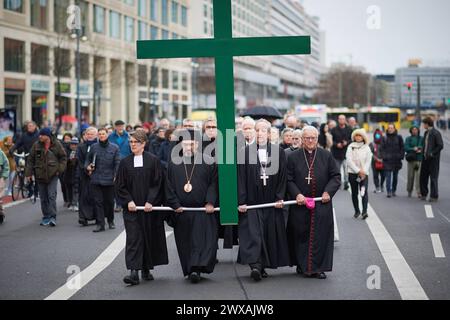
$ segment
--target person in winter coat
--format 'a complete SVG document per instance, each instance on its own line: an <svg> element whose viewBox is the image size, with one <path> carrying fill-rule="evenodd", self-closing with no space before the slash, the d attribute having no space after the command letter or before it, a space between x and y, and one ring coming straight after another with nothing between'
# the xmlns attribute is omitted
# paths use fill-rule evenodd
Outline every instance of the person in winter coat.
<svg viewBox="0 0 450 320"><path fill-rule="evenodd" d="M444 146L442 136L438 130L434 128L434 122L429 116L423 120L423 124L426 131L424 135L424 153L423 151L424 158L421 165L420 184L422 200L426 200L428 193L428 183L430 183L430 196L429 201L434 202L438 200L438 182L440 162L440 155Z"/></svg>
<svg viewBox="0 0 450 320"><path fill-rule="evenodd" d="M108 137L107 129L103 128L98 131L98 136L99 142L92 146L88 154L85 169L91 177L90 181L92 196L94 200L97 228L92 232L100 232L105 231L105 217L107 218L109 229L115 229L114 218L114 199L115 195L114 182L117 174L120 161L120 154L119 147L113 143L109 142Z"/></svg>
<svg viewBox="0 0 450 320"><path fill-rule="evenodd" d="M68 155L67 166L64 176L64 184L66 189L66 193L68 202L68 208L78 213L78 200L79 196L78 189L79 180L78 176L79 174L77 157L76 154L79 141L77 137L73 137L68 145L67 154Z"/></svg>
<svg viewBox="0 0 450 320"><path fill-rule="evenodd" d="M407 163L407 187L408 197L412 197L413 186L415 186L415 189L419 198L421 198L420 187L420 171L421 163L423 159L423 150L424 142L423 137L420 136L420 128L416 126L410 127L410 136L406 138L404 146L405 152L405 156Z"/></svg>
<svg viewBox="0 0 450 320"><path fill-rule="evenodd" d="M359 205L358 193L361 195L363 207L362 210L362 218L366 219L368 216L367 210L368 206L368 191L367 193L368 186L369 174L372 161L372 153L369 146L367 134L364 129L355 129L352 134L352 143L348 146L346 154L347 170L348 170L349 180L352 192L352 200L355 212L354 218L358 218L360 216L361 212Z"/></svg>
<svg viewBox="0 0 450 320"><path fill-rule="evenodd" d="M5 153L1 150L0 151L0 223L1 225L4 221L5 213L4 215L3 200L5 190L7 186L8 179L10 172L9 162L7 157Z"/></svg>
<svg viewBox="0 0 450 320"><path fill-rule="evenodd" d="M333 144L333 137L329 131L329 127L327 123L322 123L320 127L320 132L318 142L320 147L324 148L326 150L330 151Z"/></svg>
<svg viewBox="0 0 450 320"><path fill-rule="evenodd" d="M124 121L120 120L118 120L114 123L115 129L109 136L109 142L115 144L119 147L120 153L120 158L122 159L126 157L131 154L131 150L129 144L129 134L125 129L125 125Z"/></svg>
<svg viewBox="0 0 450 320"><path fill-rule="evenodd" d="M379 193L384 192L385 175L384 168L383 159L382 161L380 149L381 149L381 144L383 140L383 131L380 129L375 129L373 137L374 135L373 141L370 145L370 148L373 155L372 161L372 165L373 179L375 187L374 193Z"/></svg>
<svg viewBox="0 0 450 320"><path fill-rule="evenodd" d="M11 195L12 191L12 184L15 174L16 167L16 163L14 157L9 152L13 146L14 145L12 136L6 136L1 143L0 148L5 154L7 156L9 164L9 175L8 184L7 195Z"/></svg>
<svg viewBox="0 0 450 320"><path fill-rule="evenodd" d="M381 147L381 155L383 162L386 178L387 198L395 197L397 188L398 180L398 173L402 166L402 161L404 157L404 144L402 136L398 134L394 124L389 124L387 129L387 133L382 142Z"/></svg>
<svg viewBox="0 0 450 320"><path fill-rule="evenodd" d="M29 181L32 181L33 171L39 188L39 193L43 218L40 225L56 227L57 204L56 206L58 176L65 171L67 158L66 153L61 143L53 136L50 128L42 128L39 133L39 140L32 146L25 170L25 175Z"/></svg>

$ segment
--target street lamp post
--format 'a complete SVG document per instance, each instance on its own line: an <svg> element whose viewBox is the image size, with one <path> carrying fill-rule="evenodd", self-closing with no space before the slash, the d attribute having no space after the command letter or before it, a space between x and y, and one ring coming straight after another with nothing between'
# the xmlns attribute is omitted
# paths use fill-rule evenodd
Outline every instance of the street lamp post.
<svg viewBox="0 0 450 320"><path fill-rule="evenodd" d="M74 39L76 38L76 117L78 121L78 129L79 137L81 137L81 111L80 88L80 37L82 41L86 41L87 39L85 35L81 35L81 29L73 29L73 30L71 34L71 38Z"/></svg>

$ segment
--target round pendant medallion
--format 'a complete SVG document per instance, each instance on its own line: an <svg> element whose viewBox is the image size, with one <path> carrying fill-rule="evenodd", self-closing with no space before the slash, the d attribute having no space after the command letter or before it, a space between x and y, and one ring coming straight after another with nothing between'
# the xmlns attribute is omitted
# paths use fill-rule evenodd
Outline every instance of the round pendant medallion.
<svg viewBox="0 0 450 320"><path fill-rule="evenodd" d="M190 183L186 183L184 186L184 190L186 193L190 193L192 190L192 185Z"/></svg>

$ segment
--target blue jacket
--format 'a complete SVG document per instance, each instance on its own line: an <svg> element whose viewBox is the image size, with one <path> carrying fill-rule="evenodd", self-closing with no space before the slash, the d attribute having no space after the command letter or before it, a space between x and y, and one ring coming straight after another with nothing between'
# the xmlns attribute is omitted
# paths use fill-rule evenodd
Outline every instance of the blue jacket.
<svg viewBox="0 0 450 320"><path fill-rule="evenodd" d="M131 149L129 145L129 136L128 132L124 131L121 137L118 135L117 131L115 131L109 136L108 140L112 143L118 146L120 151L120 159L122 159L126 157L131 154Z"/></svg>
<svg viewBox="0 0 450 320"><path fill-rule="evenodd" d="M99 143L92 145L86 159L85 163L84 168L87 169L88 165L94 161L94 154L95 156L95 169L91 176L90 183L95 185L110 186L114 185L114 179L117 173L120 161L119 147L116 145L109 142L106 146L103 146Z"/></svg>

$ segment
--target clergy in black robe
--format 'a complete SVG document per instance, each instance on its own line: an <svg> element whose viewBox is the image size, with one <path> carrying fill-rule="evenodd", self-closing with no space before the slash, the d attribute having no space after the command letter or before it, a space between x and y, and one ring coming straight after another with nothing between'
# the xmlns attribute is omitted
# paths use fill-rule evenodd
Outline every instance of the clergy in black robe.
<svg viewBox="0 0 450 320"><path fill-rule="evenodd" d="M286 170L286 162L284 150L277 145L268 143L270 131L270 123L265 120L257 120L256 125L256 142L245 147L245 163L241 164L239 159L238 173L239 187L239 242L238 263L250 265L251 271L251 277L257 282L263 277L268 277L265 268L274 268L290 265L283 209L283 201L285 196L287 179ZM268 208L247 210L245 206L277 202L277 206Z"/></svg>
<svg viewBox="0 0 450 320"><path fill-rule="evenodd" d="M186 129L178 134L184 139L173 149L167 170L167 177L165 185L166 204L176 210L172 218L172 222L177 249L184 276L188 276L192 283L196 283L201 280L200 273L213 273L216 261L218 234L218 226L217 217L214 213L214 205L217 201L218 195L217 166L213 158L203 155L199 147L201 142L201 134L193 130ZM205 207L207 211L183 211L183 207L197 208Z"/></svg>
<svg viewBox="0 0 450 320"><path fill-rule="evenodd" d="M94 201L91 194L90 177L84 167L87 165L87 156L90 150L91 146L97 142L97 129L94 127L88 127L85 131L83 137L84 142L78 146L76 154L78 167L79 185L79 212L78 210L79 218L78 222L82 226L87 226L89 221L95 220L95 208Z"/></svg>
<svg viewBox="0 0 450 320"><path fill-rule="evenodd" d="M168 257L164 224L164 213L151 210L155 206L160 206L162 202L162 190L163 172L159 159L152 154L144 151L147 136L143 130L137 130L130 136L130 142L132 154L121 160L115 182L117 198L123 209L123 217L126 234L125 261L127 269L131 270L131 274L123 279L125 283L133 285L139 284L138 269L142 274L142 280L154 280L150 271L154 266L168 264ZM137 211L135 206L143 206L145 211Z"/></svg>
<svg viewBox="0 0 450 320"><path fill-rule="evenodd" d="M318 132L316 128L309 126L303 129L303 148L294 151L289 155L287 168L288 174L288 192L292 198L297 200L297 204L290 207L287 229L291 264L297 266L297 273L310 277L322 279L326 278L325 272L332 271L334 243L334 227L332 198L340 187L340 172L331 153L321 148L317 148L318 140ZM322 202L315 202L315 208L307 209L305 198L313 198L322 197Z"/></svg>

